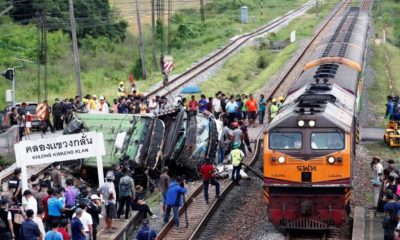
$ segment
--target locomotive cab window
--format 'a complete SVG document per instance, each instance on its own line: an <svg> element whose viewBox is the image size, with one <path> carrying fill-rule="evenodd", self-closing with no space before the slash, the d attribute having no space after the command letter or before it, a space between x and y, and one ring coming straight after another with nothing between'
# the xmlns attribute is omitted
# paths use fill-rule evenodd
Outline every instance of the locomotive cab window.
<svg viewBox="0 0 400 240"><path fill-rule="evenodd" d="M300 133L286 132L271 132L269 136L269 145L270 149L277 150L297 150L302 148L302 134Z"/></svg>
<svg viewBox="0 0 400 240"><path fill-rule="evenodd" d="M344 149L345 140L344 139L344 134L339 132L315 132L311 133L311 148L315 150L339 150Z"/></svg>

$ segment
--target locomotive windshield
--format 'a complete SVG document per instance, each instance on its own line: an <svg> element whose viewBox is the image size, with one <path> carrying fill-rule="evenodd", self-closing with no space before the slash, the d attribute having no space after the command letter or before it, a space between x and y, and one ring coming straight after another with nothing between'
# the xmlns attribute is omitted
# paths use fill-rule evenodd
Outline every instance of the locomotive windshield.
<svg viewBox="0 0 400 240"><path fill-rule="evenodd" d="M344 138L344 134L339 132L328 132L330 133L324 132L326 133L320 132L315 132L311 134L311 148L315 150L339 150L344 149L344 143L345 145Z"/></svg>
<svg viewBox="0 0 400 240"><path fill-rule="evenodd" d="M286 132L273 132L275 133L270 133L269 138L269 145L270 149L278 150L283 149L301 149L302 147L302 134L300 133Z"/></svg>

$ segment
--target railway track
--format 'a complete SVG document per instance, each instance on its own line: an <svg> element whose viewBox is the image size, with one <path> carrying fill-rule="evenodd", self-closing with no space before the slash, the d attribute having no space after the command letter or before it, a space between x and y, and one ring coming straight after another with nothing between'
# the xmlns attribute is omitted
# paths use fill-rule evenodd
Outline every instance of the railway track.
<svg viewBox="0 0 400 240"><path fill-rule="evenodd" d="M210 207L206 205L203 198L203 190L202 185L188 197L187 204L180 209L180 214L181 216L185 211L191 223L188 228L181 228L177 229L172 227L173 223L172 218L161 230L158 239L165 239L169 240L176 239L197 239L200 235L204 227L212 217L219 204L224 200L224 198L230 191L233 187L233 183L229 180L223 180L221 186L221 196L218 200L211 201ZM307 57L310 51L325 33L336 17L344 12L352 1L348 0L343 2L335 8L333 12L324 23L320 26L315 35L298 54L292 64L276 83L272 87L270 91L265 94L267 98L279 95L283 95L282 92L287 91L288 87L293 83L292 79L300 74L303 67L302 61ZM245 160L245 165L253 165L257 160L260 152L264 126L260 131L256 139L256 144L254 153Z"/></svg>
<svg viewBox="0 0 400 240"><path fill-rule="evenodd" d="M157 95L161 95L159 96L170 94L192 81L195 77L209 69L227 58L231 54L253 38L264 34L285 23L292 18L297 15L311 7L316 2L312 0L298 8L277 19L265 26L251 33L246 34L237 38L205 60L199 63L190 69L171 80L165 85L159 87L153 90L146 94L147 97L153 97Z"/></svg>

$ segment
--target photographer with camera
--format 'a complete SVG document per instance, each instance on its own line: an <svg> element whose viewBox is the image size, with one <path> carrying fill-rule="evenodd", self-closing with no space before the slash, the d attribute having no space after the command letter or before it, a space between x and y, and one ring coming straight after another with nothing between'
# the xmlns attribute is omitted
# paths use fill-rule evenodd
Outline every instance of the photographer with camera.
<svg viewBox="0 0 400 240"><path fill-rule="evenodd" d="M184 180L179 176L177 176L174 182L170 183L166 195L166 213L164 219L164 224L168 223L171 210L172 209L173 210L173 214L174 226L179 228L179 207L182 206L183 202L184 195L187 191L187 189L185 186Z"/></svg>

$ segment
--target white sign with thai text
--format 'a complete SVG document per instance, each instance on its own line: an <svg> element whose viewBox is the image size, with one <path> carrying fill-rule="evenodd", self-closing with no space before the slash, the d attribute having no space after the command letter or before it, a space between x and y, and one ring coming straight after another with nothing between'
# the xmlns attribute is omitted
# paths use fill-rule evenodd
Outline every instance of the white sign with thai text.
<svg viewBox="0 0 400 240"><path fill-rule="evenodd" d="M22 141L16 144L15 145L15 153L17 157L17 160L27 161L31 165L36 165L70 160L81 159L92 157L96 157L98 155L105 156L105 151L103 137L103 133L89 132L76 134L59 136L54 138L50 138L35 140ZM18 161L16 165L19 165Z"/></svg>
<svg viewBox="0 0 400 240"><path fill-rule="evenodd" d="M26 167L32 165L47 164L71 160L82 159L93 157L97 157L97 164L99 179L99 184L103 184L104 180L103 165L101 157L105 155L105 149L103 133L89 132L59 136L58 137L34 140L22 141L14 145L17 166L21 168L22 172L21 176L23 190L27 189L27 172Z"/></svg>

